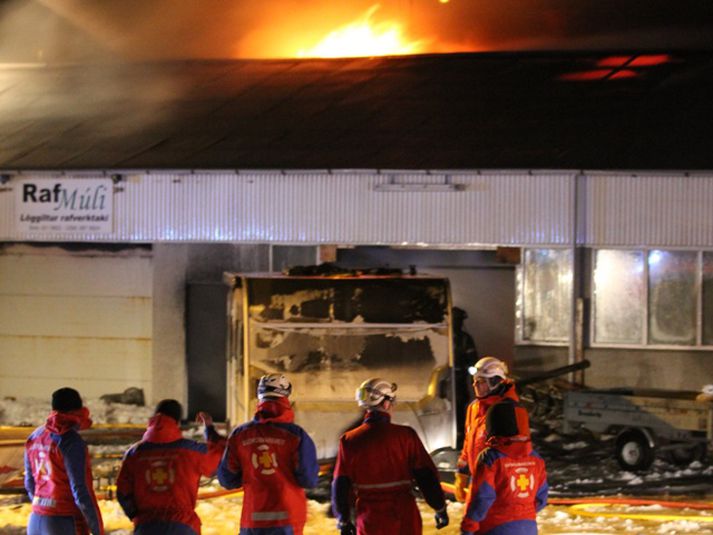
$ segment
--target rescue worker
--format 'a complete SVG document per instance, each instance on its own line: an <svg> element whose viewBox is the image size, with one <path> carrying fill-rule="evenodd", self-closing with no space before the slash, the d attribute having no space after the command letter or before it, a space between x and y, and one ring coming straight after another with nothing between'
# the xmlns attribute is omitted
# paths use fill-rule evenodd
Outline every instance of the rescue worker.
<svg viewBox="0 0 713 535"><path fill-rule="evenodd" d="M316 486L319 468L314 442L303 429L294 423L294 415L289 398L293 386L283 374L268 374L260 378L257 391L258 401L257 410L253 420L234 429L231 435L218 471L218 478L222 486L228 489L243 487L244 491L240 535L302 535L305 522L307 507L304 489Z"/></svg>
<svg viewBox="0 0 713 535"><path fill-rule="evenodd" d="M508 368L505 362L491 356L486 356L477 361L474 367L473 380L473 387L476 399L469 405L466 414L464 438L462 450L459 456L455 478L455 499L464 503L470 475L474 473L476 462L480 453L485 447L486 438L485 421L487 410L496 403L505 399L510 399L518 403L519 398L516 392L514 382L508 378Z"/></svg>
<svg viewBox="0 0 713 535"><path fill-rule="evenodd" d="M28 535L86 535L104 535L104 530L102 518L93 489L90 459L86 444L78 431L88 429L91 425L88 408L84 407L80 395L75 389L64 387L53 392L51 403L52 410L44 425L37 428L29 437L25 446L25 487L32 504L27 530Z"/></svg>
<svg viewBox="0 0 713 535"><path fill-rule="evenodd" d="M417 535L422 533L422 520L412 492L414 479L426 501L436 512L435 518L437 530L445 527L449 522L444 494L441 488L437 469L415 431L411 427L391 423L391 415L396 398L395 393L398 385L375 377L363 382L355 393L359 406L367 410L363 424L345 433L340 440L332 485L332 507L342 535ZM356 518L356 527L351 517Z"/></svg>
<svg viewBox="0 0 713 535"><path fill-rule="evenodd" d="M510 534L527 535L537 535L536 515L547 503L548 488L544 460L531 448L527 411L509 399L494 404L488 411L486 418L487 447L480 454L471 484L461 528L462 535L506 535Z"/></svg>
<svg viewBox="0 0 713 535"><path fill-rule="evenodd" d="M476 346L472 336L464 328L464 323L468 316L466 311L457 307L452 307L452 314L453 351L454 363L456 414L459 445L462 443L465 426L465 419L467 408L472 400L472 393L471 378L467 368L478 359L478 354Z"/></svg>
<svg viewBox="0 0 713 535"><path fill-rule="evenodd" d="M196 419L203 424L206 444L183 438L179 425L182 415L182 406L177 400L166 399L159 402L144 434L142 440L130 447L125 454L117 480L117 498L126 515L134 522L135 534L148 535L198 535L201 531L201 522L194 510L201 476L209 477L214 474L222 456L226 440L215 431L210 414L199 412Z"/></svg>

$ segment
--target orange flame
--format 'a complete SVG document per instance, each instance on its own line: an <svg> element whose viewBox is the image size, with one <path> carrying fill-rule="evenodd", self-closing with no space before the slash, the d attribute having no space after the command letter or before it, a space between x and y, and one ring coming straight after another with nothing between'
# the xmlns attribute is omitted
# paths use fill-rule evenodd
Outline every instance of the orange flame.
<svg viewBox="0 0 713 535"><path fill-rule="evenodd" d="M404 37L401 25L396 22L385 22L375 23L371 19L380 6L376 4L369 8L362 17L331 32L315 46L306 50L298 50L297 57L321 57L325 58L348 57L370 57L375 56L416 54L422 52L424 48L424 41L409 41Z"/></svg>

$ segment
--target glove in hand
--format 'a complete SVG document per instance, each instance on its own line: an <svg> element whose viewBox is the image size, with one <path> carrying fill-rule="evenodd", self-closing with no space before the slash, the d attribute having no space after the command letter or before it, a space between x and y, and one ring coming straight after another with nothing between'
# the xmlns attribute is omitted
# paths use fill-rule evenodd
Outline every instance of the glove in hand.
<svg viewBox="0 0 713 535"><path fill-rule="evenodd" d="M449 517L446 509L436 512L435 517L436 529L440 530L445 527L449 524Z"/></svg>
<svg viewBox="0 0 713 535"><path fill-rule="evenodd" d="M356 535L357 531L356 532L356 527L351 522L347 522L345 523L340 523L338 524L338 528L340 531L340 535Z"/></svg>

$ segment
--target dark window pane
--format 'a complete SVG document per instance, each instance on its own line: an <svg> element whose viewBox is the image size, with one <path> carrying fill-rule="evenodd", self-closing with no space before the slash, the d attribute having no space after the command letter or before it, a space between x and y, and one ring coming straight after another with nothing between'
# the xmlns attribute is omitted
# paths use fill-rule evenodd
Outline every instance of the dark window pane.
<svg viewBox="0 0 713 535"><path fill-rule="evenodd" d="M713 345L713 252L703 252L703 275L702 279L703 289L703 319L703 345Z"/></svg>

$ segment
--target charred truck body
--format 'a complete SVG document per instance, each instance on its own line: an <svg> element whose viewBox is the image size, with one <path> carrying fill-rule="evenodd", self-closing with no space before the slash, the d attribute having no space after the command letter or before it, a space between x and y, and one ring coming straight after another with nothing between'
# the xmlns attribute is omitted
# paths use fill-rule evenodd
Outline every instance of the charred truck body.
<svg viewBox="0 0 713 535"><path fill-rule="evenodd" d="M284 372L292 382L296 420L314 439L320 459L335 458L340 434L359 422L362 416L354 399L356 387L369 377L383 377L399 384L394 421L413 426L429 451L456 446L456 426L453 383L450 289L447 279L423 276L355 274L323 276L225 273L224 280L228 286L227 417L233 425L251 419L255 409L258 378L266 373Z"/></svg>

